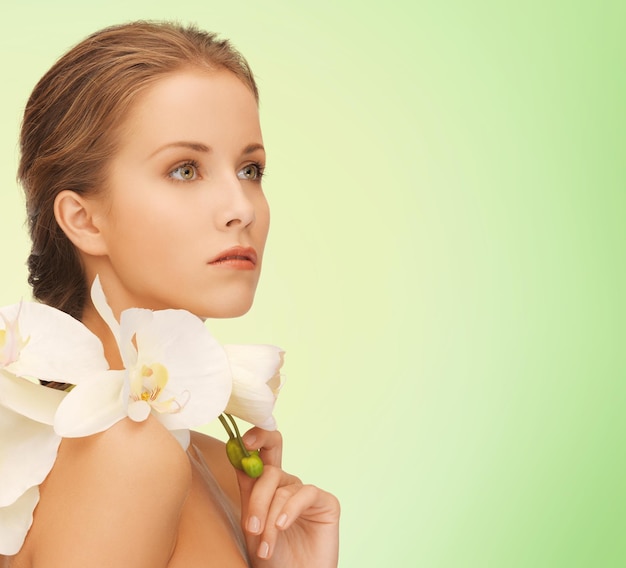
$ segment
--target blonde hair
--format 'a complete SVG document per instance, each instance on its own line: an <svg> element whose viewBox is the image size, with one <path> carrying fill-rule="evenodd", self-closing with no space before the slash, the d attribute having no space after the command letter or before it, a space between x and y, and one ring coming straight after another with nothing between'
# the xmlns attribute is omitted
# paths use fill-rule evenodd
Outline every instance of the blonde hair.
<svg viewBox="0 0 626 568"><path fill-rule="evenodd" d="M81 194L94 194L106 187L107 166L116 149L120 128L138 94L164 76L183 68L194 67L208 70L225 69L231 71L249 87L258 101L258 90L248 63L229 42L194 27L165 22L161 23L141 21L107 28L92 34L61 57L37 84L28 101L24 115L20 140L21 157L18 174L26 195L27 214L32 246L28 262L30 284L37 299L80 319L87 295L87 284L78 253L58 225L53 212L55 198L60 191L68 189Z"/></svg>

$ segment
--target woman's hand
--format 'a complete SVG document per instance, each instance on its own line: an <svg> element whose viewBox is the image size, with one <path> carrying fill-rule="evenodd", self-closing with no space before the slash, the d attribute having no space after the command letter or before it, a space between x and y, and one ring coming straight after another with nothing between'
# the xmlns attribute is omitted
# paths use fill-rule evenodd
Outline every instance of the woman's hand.
<svg viewBox="0 0 626 568"><path fill-rule="evenodd" d="M282 438L279 432L270 432L255 427L242 436L247 449L260 449L260 455L265 465L263 474L257 479L252 479L240 471L237 472L241 496L242 510L242 523L252 564L256 568L336 568L338 561L338 532L340 509L338 500L332 495L312 485L304 485L299 478L288 474L281 469L282 449Z"/></svg>

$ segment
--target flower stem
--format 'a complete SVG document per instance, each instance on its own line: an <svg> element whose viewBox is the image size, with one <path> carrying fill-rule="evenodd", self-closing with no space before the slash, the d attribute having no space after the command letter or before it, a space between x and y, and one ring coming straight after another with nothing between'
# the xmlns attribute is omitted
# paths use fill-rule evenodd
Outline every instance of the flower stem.
<svg viewBox="0 0 626 568"><path fill-rule="evenodd" d="M230 439L233 439L237 437L234 435L232 430L229 425L224 416L224 414L220 414L218 417L223 426L227 433Z"/></svg>
<svg viewBox="0 0 626 568"><path fill-rule="evenodd" d="M250 454L244 444L239 430L236 422L232 416L233 415L227 414L229 413L224 413L227 418L228 416L228 418L232 424L236 433L236 437L238 440L245 456L249 458Z"/></svg>

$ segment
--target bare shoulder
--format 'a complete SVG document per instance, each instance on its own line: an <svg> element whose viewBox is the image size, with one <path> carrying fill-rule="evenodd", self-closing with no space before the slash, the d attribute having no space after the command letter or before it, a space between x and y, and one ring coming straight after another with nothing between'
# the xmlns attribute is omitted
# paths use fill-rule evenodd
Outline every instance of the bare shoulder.
<svg viewBox="0 0 626 568"><path fill-rule="evenodd" d="M60 566L112 566L155 567L166 566L175 545L180 513L191 485L191 468L185 452L169 432L155 418L150 417L144 422L138 424L126 418L104 432L90 437L62 440L55 466L41 487L41 498L34 515L34 522L24 547L37 567Z"/></svg>
<svg viewBox="0 0 626 568"><path fill-rule="evenodd" d="M191 431L191 443L201 452L204 459L208 465L220 486L238 509L240 502L240 494L237 480L234 468L228 460L226 453L225 444L221 441L199 432Z"/></svg>

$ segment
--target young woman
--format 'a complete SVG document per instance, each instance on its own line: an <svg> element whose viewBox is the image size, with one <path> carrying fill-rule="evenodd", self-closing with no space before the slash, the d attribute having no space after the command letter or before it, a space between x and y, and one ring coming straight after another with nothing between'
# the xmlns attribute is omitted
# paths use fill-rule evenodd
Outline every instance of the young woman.
<svg viewBox="0 0 626 568"><path fill-rule="evenodd" d="M259 276L270 215L261 184L266 159L259 122L257 88L246 61L226 42L196 29L177 25L139 22L103 30L87 38L62 57L39 82L28 101L23 122L19 176L26 192L32 247L28 268L35 298L78 319L100 340L110 370L128 367L115 325L136 307L166 314L182 309L203 319L240 316L250 308ZM281 434L255 427L242 437L248 450L258 449L266 468L256 480L232 467L221 442L194 432L183 446L152 414L140 419L117 419L97 434L62 439L46 479L38 486L39 498L30 528L18 553L1 557L9 567L225 567L329 567L337 565L339 505L335 497L281 470ZM135 402L157 408L159 387L138 393ZM103 308L89 291L95 281L110 308ZM140 336L135 335L128 348L141 351ZM160 369L142 366L144 377ZM11 328L5 316L4 344ZM33 348L26 337L16 347ZM167 399L177 410L186 403ZM14 360L6 356L6 370Z"/></svg>

